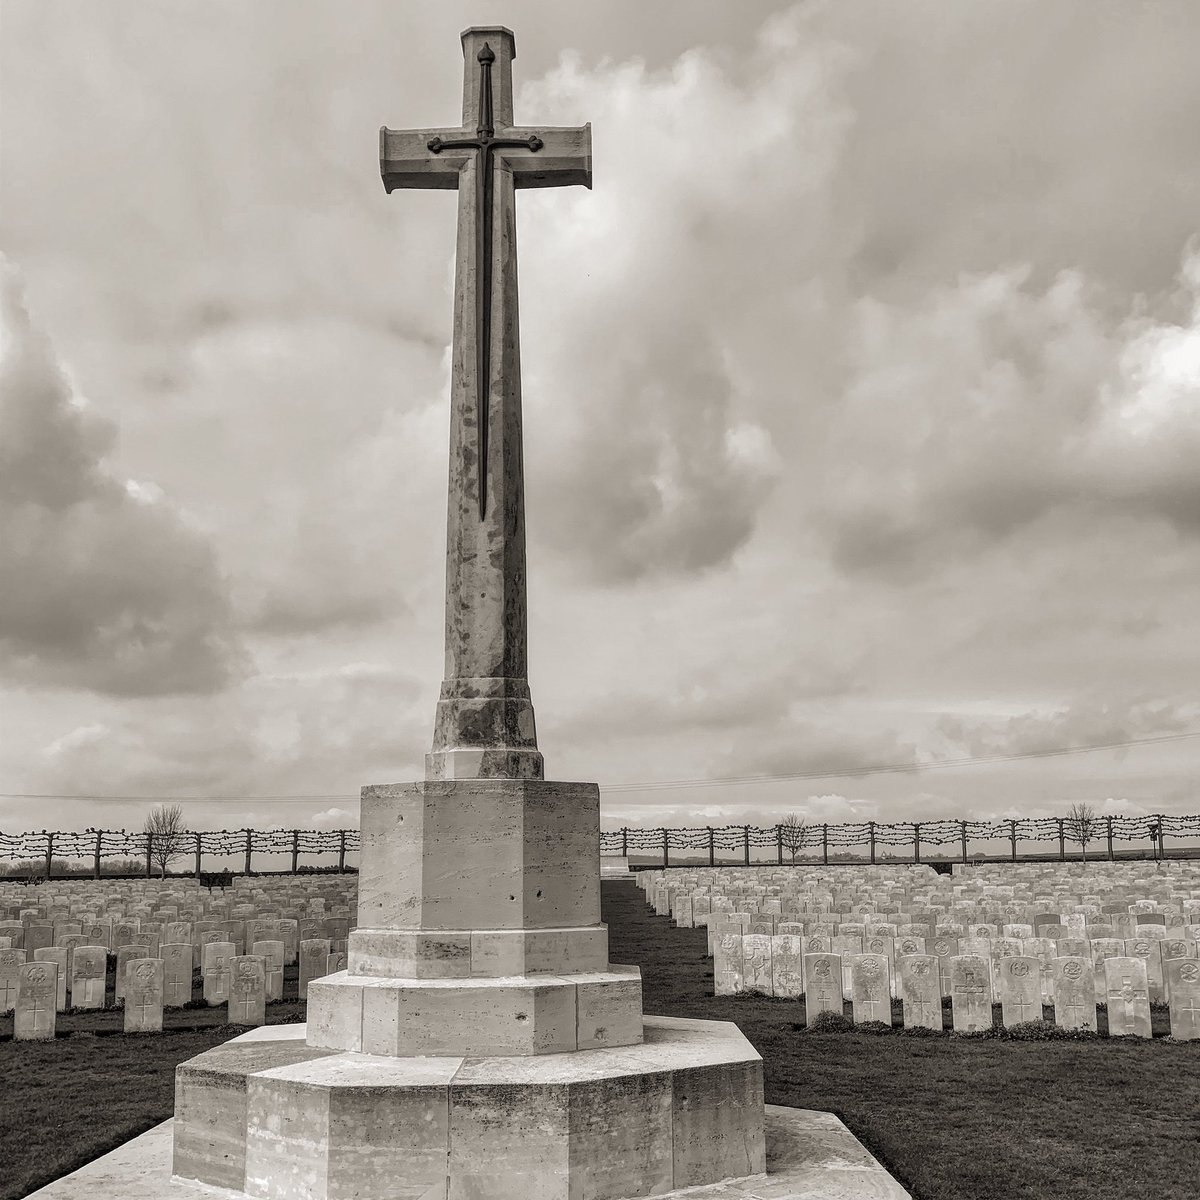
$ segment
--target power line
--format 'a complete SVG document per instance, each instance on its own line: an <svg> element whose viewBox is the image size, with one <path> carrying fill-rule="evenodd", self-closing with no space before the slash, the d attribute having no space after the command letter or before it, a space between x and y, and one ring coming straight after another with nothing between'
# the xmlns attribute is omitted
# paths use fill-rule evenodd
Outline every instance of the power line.
<svg viewBox="0 0 1200 1200"><path fill-rule="evenodd" d="M602 785L603 791L610 793L633 792L853 777L892 773L916 773L932 770L1074 755L1176 742L1200 737L1200 730L1080 746L945 759L928 762L881 764L820 771ZM22 793L0 793L0 800L48 800L120 803L150 803L171 802L256 804L265 803L341 803L358 801L358 795L342 794L250 795L118 795Z"/></svg>

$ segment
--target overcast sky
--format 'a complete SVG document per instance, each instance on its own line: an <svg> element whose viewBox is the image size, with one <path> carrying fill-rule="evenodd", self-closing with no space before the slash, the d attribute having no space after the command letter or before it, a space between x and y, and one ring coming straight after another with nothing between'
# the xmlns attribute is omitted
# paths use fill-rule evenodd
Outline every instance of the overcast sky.
<svg viewBox="0 0 1200 1200"><path fill-rule="evenodd" d="M531 683L548 775L613 784L805 773L1128 741L1200 730L1200 4L1060 0L534 3L0 1L3 297L0 433L0 792L108 796L355 796L361 784L420 778L440 680L454 198L442 192L383 192L376 131L459 120L462 27L501 22L515 29L518 122L594 125L594 187L521 193L519 211L529 557ZM1053 814L1081 797L1112 811L1200 812L1200 739L967 768L604 794L606 824L764 820L795 809L822 820ZM197 826L353 824L353 799L184 805ZM0 829L141 825L138 804L4 799Z"/></svg>

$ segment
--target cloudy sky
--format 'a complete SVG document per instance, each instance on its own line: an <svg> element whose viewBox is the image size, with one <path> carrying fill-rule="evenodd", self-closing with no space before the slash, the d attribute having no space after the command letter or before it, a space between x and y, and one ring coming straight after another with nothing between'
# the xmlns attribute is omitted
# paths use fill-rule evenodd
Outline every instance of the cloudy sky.
<svg viewBox="0 0 1200 1200"><path fill-rule="evenodd" d="M517 120L594 126L594 187L523 193L519 202L533 696L549 775L601 781L608 824L773 819L791 809L829 820L1052 813L1081 798L1117 811L1200 812L1200 738L1200 676L1200 5L1069 0L531 3L0 0L0 244L3 248L0 406L0 792L54 796L257 797L184 806L196 825L348 823L360 784L419 778L439 687L454 203L446 193L382 191L376 130L456 122L463 26L504 22L517 33ZM141 824L138 803L0 798L0 829ZM1143 747L902 773L846 774L863 766L933 763L1156 738ZM614 785L808 775L803 779L638 790Z"/></svg>

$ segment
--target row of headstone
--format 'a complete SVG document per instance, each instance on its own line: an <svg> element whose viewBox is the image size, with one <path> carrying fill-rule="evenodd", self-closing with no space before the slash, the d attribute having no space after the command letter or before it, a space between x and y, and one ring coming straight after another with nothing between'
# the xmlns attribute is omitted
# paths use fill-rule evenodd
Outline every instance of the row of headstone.
<svg viewBox="0 0 1200 1200"><path fill-rule="evenodd" d="M52 965L55 969L55 1008L58 1013L70 1007L87 1010L104 1008L108 953L102 945L38 949L29 961L25 949L0 949L0 1015L16 1008L21 977L33 963ZM200 947L203 996L209 1006L228 1002L230 964L240 957L256 957L263 962L265 1000L282 1000L286 946L281 940L254 942L250 955L241 955L236 944L225 941L209 942ZM186 943L164 945L158 955L139 945L122 946L116 954L114 999L123 1002L128 1011L130 982L138 974L129 970L134 963L155 962L161 964L162 1005L179 1008L191 1001L193 984L193 945ZM299 997L306 1000L309 981L345 969L345 952L332 950L329 938L302 941L299 954Z"/></svg>
<svg viewBox="0 0 1200 1200"><path fill-rule="evenodd" d="M735 914L727 918L723 917L708 926L709 943L714 947L727 935L741 936L747 946L759 946L757 939L798 938L806 952L871 953L886 955L894 963L900 956L930 953L945 961L956 954L978 954L991 960L996 971L1000 960L1020 956L1035 957L1039 962L1044 997L1049 1001L1052 985L1052 962L1059 957L1080 956L1090 958L1097 970L1105 958L1128 956L1145 961L1153 1003L1167 1003L1170 994L1166 971L1167 964L1176 959L1200 959L1200 942L1185 938L1160 941L1149 939L1095 939L999 938L906 936L898 938L852 934L826 935L800 932L800 927L781 922L776 927L780 932L774 934L743 932L754 925L747 923L743 915Z"/></svg>
<svg viewBox="0 0 1200 1200"><path fill-rule="evenodd" d="M1055 1024L1068 1029L1096 1029L1097 1003L1107 1005L1110 1035L1150 1036L1151 991L1145 958L1115 955L1096 961L1085 955L1057 956L1047 961L1027 954L994 959L972 952L941 956L921 951L903 955L822 948L807 950L804 938L794 934L768 935L725 933L718 938L715 959L715 990L718 995L752 991L783 998L805 998L808 1023L821 1011L842 1012L843 1000L851 1000L854 1021L891 1021L891 1000L896 997L903 1004L904 1024L942 1029L942 999L951 999L954 1030L968 1032L992 1026L992 1001L1000 1003L1005 1027L1043 1018L1043 1006L1053 1006ZM1200 963L1190 957L1168 961L1164 976L1170 998L1170 1035L1180 1041L1200 1038Z"/></svg>

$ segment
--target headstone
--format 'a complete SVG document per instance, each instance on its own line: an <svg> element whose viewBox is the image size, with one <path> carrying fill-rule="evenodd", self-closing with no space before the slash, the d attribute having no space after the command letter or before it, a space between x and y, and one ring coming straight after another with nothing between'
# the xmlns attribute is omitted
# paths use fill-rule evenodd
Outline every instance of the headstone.
<svg viewBox="0 0 1200 1200"><path fill-rule="evenodd" d="M328 938L304 939L300 945L298 995L300 999L307 1000L308 985L313 979L323 977L326 970L330 946Z"/></svg>
<svg viewBox="0 0 1200 1200"><path fill-rule="evenodd" d="M1097 1022L1094 971L1090 956L1080 955L1055 958L1053 965L1053 1000L1056 1023L1060 1028L1097 1030Z"/></svg>
<svg viewBox="0 0 1200 1200"><path fill-rule="evenodd" d="M20 972L27 960L25 949L9 948L11 949L0 949L0 1016L14 1009L16 1002Z"/></svg>
<svg viewBox="0 0 1200 1200"><path fill-rule="evenodd" d="M936 935L928 945L928 950L938 958L939 966L939 984L942 997L950 997L952 993L950 963L952 958L959 954L959 940L953 936Z"/></svg>
<svg viewBox="0 0 1200 1200"><path fill-rule="evenodd" d="M201 964L204 1002L211 1007L227 1003L229 995L229 979L230 963L235 954L235 946L227 941L209 942L203 947Z"/></svg>
<svg viewBox="0 0 1200 1200"><path fill-rule="evenodd" d="M261 957L264 963L264 975L265 997L267 1002L283 1000L285 944L282 940L268 940L254 943L251 949L253 955Z"/></svg>
<svg viewBox="0 0 1200 1200"><path fill-rule="evenodd" d="M1108 958L1124 957L1124 942L1120 939L1093 939L1090 943L1091 955L1096 983L1096 995L1097 1003L1107 1003L1107 992L1104 969L1104 963Z"/></svg>
<svg viewBox="0 0 1200 1200"><path fill-rule="evenodd" d="M37 950L53 946L54 936L53 924L38 922L29 924L25 930L24 946L32 961L32 956Z"/></svg>
<svg viewBox="0 0 1200 1200"><path fill-rule="evenodd" d="M772 995L772 966L771 959L773 935L752 933L743 936L743 967L744 989L748 992L758 992L768 995Z"/></svg>
<svg viewBox="0 0 1200 1200"><path fill-rule="evenodd" d="M1110 1036L1135 1036L1149 1038L1152 1032L1145 959L1134 957L1115 957L1104 960L1105 983L1108 1015L1108 1029Z"/></svg>
<svg viewBox="0 0 1200 1200"><path fill-rule="evenodd" d="M70 993L71 1005L77 1009L98 1009L104 1007L106 990L107 950L102 946L77 946L73 955Z"/></svg>
<svg viewBox="0 0 1200 1200"><path fill-rule="evenodd" d="M24 964L20 969L14 1019L14 1040L53 1040L56 1030L58 965L52 961L35 961Z"/></svg>
<svg viewBox="0 0 1200 1200"><path fill-rule="evenodd" d="M806 1024L811 1026L817 1015L823 1012L834 1012L841 1015L843 1011L841 956L829 953L805 953L804 960Z"/></svg>
<svg viewBox="0 0 1200 1200"><path fill-rule="evenodd" d="M897 962L897 967L900 977L900 991L903 1004L903 1023L906 1028L921 1027L939 1030L943 1029L940 977L940 959L934 954L901 955Z"/></svg>
<svg viewBox="0 0 1200 1200"><path fill-rule="evenodd" d="M1170 1023L1171 1037L1177 1041L1200 1039L1200 961L1194 958L1172 958L1166 962L1167 985L1170 998Z"/></svg>
<svg viewBox="0 0 1200 1200"><path fill-rule="evenodd" d="M298 959L298 948L299 944L298 921L293 918L280 918L278 922L280 939L285 943L285 965L294 965Z"/></svg>
<svg viewBox="0 0 1200 1200"><path fill-rule="evenodd" d="M229 1020L231 1024L260 1026L265 1024L266 993L264 959L256 955L235 956L231 961L229 989Z"/></svg>
<svg viewBox="0 0 1200 1200"><path fill-rule="evenodd" d="M796 998L802 995L804 990L803 969L803 937L794 935L776 934L772 940L771 956L772 970L772 994L777 997Z"/></svg>
<svg viewBox="0 0 1200 1200"><path fill-rule="evenodd" d="M58 968L56 978L57 996L56 1001L58 1013L66 1010L68 1006L68 963L69 955L66 948L58 947L44 947L35 951L33 956L34 961L49 962L55 963Z"/></svg>
<svg viewBox="0 0 1200 1200"><path fill-rule="evenodd" d="M720 933L717 937L714 953L714 994L719 995L734 995L743 991L743 968L742 933L735 929Z"/></svg>
<svg viewBox="0 0 1200 1200"><path fill-rule="evenodd" d="M166 943L161 948L161 956L163 964L163 1003L165 1007L182 1007L192 999L193 969L193 946L189 943Z"/></svg>
<svg viewBox="0 0 1200 1200"><path fill-rule="evenodd" d="M1140 958L1145 962L1150 1004L1161 1004L1166 1002L1166 995L1160 947L1160 941L1145 937L1139 937L1125 940L1125 956Z"/></svg>
<svg viewBox="0 0 1200 1200"><path fill-rule="evenodd" d="M112 950L116 952L130 944L138 931L138 922L120 921L113 924L112 929Z"/></svg>
<svg viewBox="0 0 1200 1200"><path fill-rule="evenodd" d="M126 943L116 951L116 960L114 1000L124 1002L127 977L126 969L129 962L146 957L143 947Z"/></svg>
<svg viewBox="0 0 1200 1200"><path fill-rule="evenodd" d="M136 958L126 964L124 1019L124 1033L160 1032L163 1027L164 977L164 964L161 958Z"/></svg>
<svg viewBox="0 0 1200 1200"><path fill-rule="evenodd" d="M951 958L951 989L953 1028L957 1032L973 1032L992 1028L992 983L990 961L981 955L961 954Z"/></svg>
<svg viewBox="0 0 1200 1200"><path fill-rule="evenodd" d="M999 961L999 994L1002 1012L1002 1021L1005 1027L1042 1019L1041 988L1041 972L1039 960L1028 956L1008 956Z"/></svg>
<svg viewBox="0 0 1200 1200"><path fill-rule="evenodd" d="M891 964L887 955L880 953L865 953L851 958L851 995L853 1018L855 1022L876 1021L891 1025Z"/></svg>

